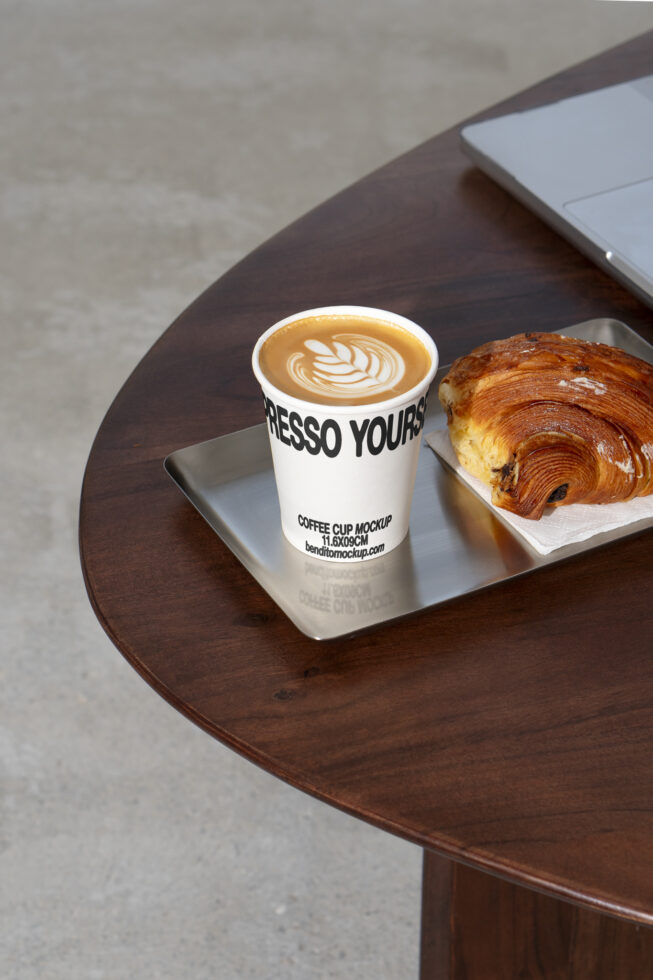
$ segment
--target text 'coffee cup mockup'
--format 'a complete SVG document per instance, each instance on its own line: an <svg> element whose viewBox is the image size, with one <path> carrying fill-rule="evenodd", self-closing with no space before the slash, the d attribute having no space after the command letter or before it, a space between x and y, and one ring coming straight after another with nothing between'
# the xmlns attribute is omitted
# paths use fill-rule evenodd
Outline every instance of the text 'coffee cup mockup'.
<svg viewBox="0 0 653 980"><path fill-rule="evenodd" d="M361 307L330 307L298 314L273 326L257 341L252 365L262 388L281 512L282 531L291 543L306 554L333 561L360 561L388 552L406 536L428 389L437 368L437 350L428 334L410 321L389 312Z"/></svg>

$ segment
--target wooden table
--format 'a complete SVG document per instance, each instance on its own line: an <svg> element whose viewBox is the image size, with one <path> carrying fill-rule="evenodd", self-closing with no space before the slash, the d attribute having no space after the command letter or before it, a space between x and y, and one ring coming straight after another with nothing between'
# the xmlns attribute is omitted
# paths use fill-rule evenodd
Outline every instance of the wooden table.
<svg viewBox="0 0 653 980"><path fill-rule="evenodd" d="M134 668L168 701L211 735L296 787L424 848L422 978L647 978L653 976L653 662L653 562L647 533L349 640L317 643L299 633L175 488L161 466L167 452L263 421L260 396L250 369L250 348L265 327L293 311L334 303L356 303L395 310L421 323L436 338L443 364L480 342L524 330L551 330L600 315L620 318L653 342L652 313L465 161L454 129L436 137L339 194L258 248L197 299L168 330L135 370L111 406L90 453L81 500L80 545L88 592L103 627ZM514 97L493 112L526 107L647 73L653 63L653 31Z"/></svg>

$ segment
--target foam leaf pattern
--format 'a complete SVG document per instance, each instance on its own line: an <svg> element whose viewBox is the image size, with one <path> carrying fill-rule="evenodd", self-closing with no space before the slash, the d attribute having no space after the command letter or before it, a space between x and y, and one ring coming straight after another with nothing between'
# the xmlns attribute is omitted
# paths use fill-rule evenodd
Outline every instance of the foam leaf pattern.
<svg viewBox="0 0 653 980"><path fill-rule="evenodd" d="M333 337L330 344L314 339L304 341L305 350L291 354L287 364L288 372L295 381L309 392L336 398L342 398L389 393L405 374L405 365L402 356L385 342L378 339L356 334L338 334Z"/></svg>

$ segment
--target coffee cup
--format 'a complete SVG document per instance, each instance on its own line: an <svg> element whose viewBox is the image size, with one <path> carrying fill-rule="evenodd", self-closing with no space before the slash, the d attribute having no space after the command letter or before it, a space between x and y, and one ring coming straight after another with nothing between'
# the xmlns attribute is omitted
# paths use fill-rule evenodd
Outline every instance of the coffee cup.
<svg viewBox="0 0 653 980"><path fill-rule="evenodd" d="M258 340L252 356L253 371L261 387L279 500L282 532L290 543L303 553L324 560L344 562L368 560L387 553L401 543L408 531L409 517L429 387L437 370L438 354L433 340L420 326L397 314L369 307L333 306L299 312L272 325Z"/></svg>

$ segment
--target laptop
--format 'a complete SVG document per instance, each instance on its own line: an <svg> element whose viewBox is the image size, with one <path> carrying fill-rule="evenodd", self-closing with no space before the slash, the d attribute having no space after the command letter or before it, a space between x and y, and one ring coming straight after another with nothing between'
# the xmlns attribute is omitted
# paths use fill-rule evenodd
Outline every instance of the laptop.
<svg viewBox="0 0 653 980"><path fill-rule="evenodd" d="M524 111L465 126L461 132L462 146L467 155L483 170L646 303L653 307L653 75Z"/></svg>

